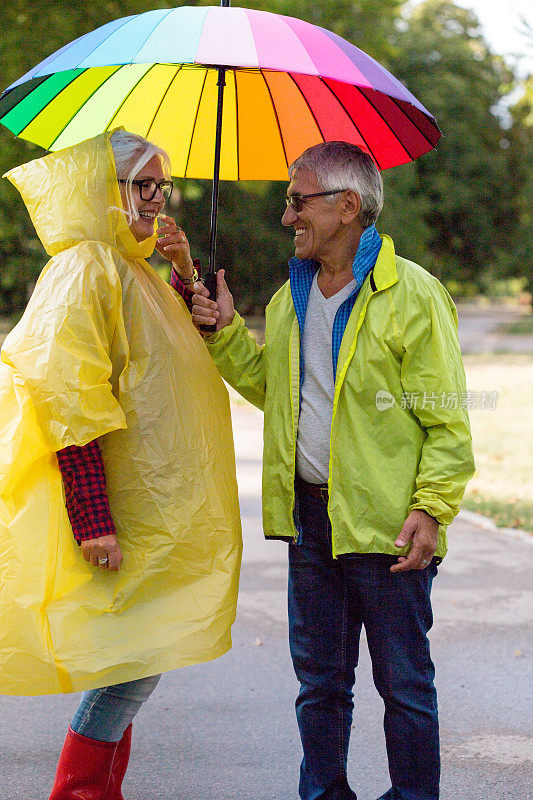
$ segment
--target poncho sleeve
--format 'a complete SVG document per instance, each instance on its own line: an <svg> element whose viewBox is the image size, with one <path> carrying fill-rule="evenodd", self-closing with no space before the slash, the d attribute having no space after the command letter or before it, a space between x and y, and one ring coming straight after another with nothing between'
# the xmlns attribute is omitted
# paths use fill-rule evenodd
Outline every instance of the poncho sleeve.
<svg viewBox="0 0 533 800"><path fill-rule="evenodd" d="M73 445L82 445L116 429L126 428L125 415L115 395L120 373L127 363L128 353L122 313L122 291L119 277L107 247L87 242L70 248L51 259L40 278L22 319L8 336L2 349L2 360L15 370L14 379L29 395L46 442L55 451Z"/></svg>

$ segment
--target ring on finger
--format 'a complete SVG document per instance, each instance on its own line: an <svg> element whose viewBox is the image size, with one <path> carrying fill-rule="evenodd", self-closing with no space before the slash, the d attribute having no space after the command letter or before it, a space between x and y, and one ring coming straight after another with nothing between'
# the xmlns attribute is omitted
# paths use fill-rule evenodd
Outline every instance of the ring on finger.
<svg viewBox="0 0 533 800"><path fill-rule="evenodd" d="M104 565L108 563L109 560L107 555L106 557L102 558L98 558L98 564L100 565Z"/></svg>
<svg viewBox="0 0 533 800"><path fill-rule="evenodd" d="M422 560L422 565L426 566L427 565L430 563L430 560Z"/></svg>

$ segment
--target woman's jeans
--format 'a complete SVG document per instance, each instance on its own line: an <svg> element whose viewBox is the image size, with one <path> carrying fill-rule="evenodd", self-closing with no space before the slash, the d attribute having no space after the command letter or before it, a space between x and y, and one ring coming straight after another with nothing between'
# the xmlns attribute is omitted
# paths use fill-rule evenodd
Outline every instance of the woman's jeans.
<svg viewBox="0 0 533 800"><path fill-rule="evenodd" d="M70 727L77 733L87 738L108 742L120 741L126 729L131 722L143 703L148 699L155 688L161 676L157 675L141 679L83 692L80 704Z"/></svg>
<svg viewBox="0 0 533 800"><path fill-rule="evenodd" d="M437 569L435 559L425 570L391 573L390 566L398 561L395 556L351 553L333 559L330 526L325 501L297 491L298 513L302 533L297 543L289 545L289 629L291 653L296 674L302 686L295 705L304 754L300 775L300 795L303 800L334 797L343 800L356 797L346 782L347 757L352 718L355 671L358 661L360 632L364 624L372 663L374 683L385 704L384 726L392 787L379 800L438 800L440 761L436 690L427 634L432 624L430 588Z"/></svg>

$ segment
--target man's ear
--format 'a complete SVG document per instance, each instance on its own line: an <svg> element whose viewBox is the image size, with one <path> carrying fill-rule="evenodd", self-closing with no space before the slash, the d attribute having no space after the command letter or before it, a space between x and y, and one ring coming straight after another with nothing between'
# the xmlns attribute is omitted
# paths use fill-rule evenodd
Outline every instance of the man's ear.
<svg viewBox="0 0 533 800"><path fill-rule="evenodd" d="M342 221L346 224L351 222L359 215L361 208L361 201L359 195L351 189L346 191L342 201L343 205L342 215Z"/></svg>

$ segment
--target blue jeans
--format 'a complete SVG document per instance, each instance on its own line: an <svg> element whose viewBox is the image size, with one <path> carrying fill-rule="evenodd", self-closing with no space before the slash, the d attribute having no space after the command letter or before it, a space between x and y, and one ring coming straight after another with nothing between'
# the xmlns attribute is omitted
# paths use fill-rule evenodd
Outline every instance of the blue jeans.
<svg viewBox="0 0 533 800"><path fill-rule="evenodd" d="M398 560L395 556L351 553L332 559L331 527L325 502L298 491L297 504L301 533L298 543L289 545L289 626L290 646L295 672L301 686L296 703L296 712L304 754L300 774L300 795L303 800L334 797L338 800L355 798L346 781L347 758L353 706L353 688L358 660L361 628L365 626L375 685L385 704L384 726L392 787L379 800L438 800L440 762L436 690L427 634L432 624L430 588L437 569L435 559L426 569L392 574L389 567Z"/></svg>
<svg viewBox="0 0 533 800"><path fill-rule="evenodd" d="M141 679L83 692L80 704L71 724L71 728L77 733L88 738L99 741L112 742L120 741L124 732L142 705L149 697L155 688L161 676L156 675Z"/></svg>

